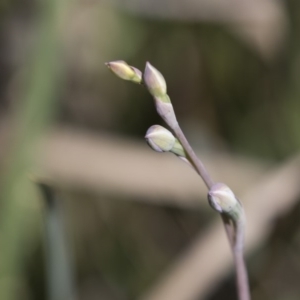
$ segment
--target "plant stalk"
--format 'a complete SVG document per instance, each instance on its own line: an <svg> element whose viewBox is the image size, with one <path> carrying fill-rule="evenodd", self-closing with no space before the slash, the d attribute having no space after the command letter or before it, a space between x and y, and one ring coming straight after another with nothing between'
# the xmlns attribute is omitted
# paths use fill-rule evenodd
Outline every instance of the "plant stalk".
<svg viewBox="0 0 300 300"><path fill-rule="evenodd" d="M150 93L154 98L157 112L168 125L174 131L175 135L181 144L186 153L188 160L203 180L209 191L215 186L215 182L212 179L201 160L197 156L190 145L179 125L169 97L167 94L166 83L161 73L157 70L149 63L147 62L144 75L140 82L142 85L144 82ZM243 255L245 220L244 212L241 204L232 193L234 207L227 203L227 210L223 210L221 206L217 203L218 206L212 207L221 214L222 219L224 226L233 254L236 272L238 294L239 300L250 300L249 286L246 266ZM116 62L111 62L110 65L115 67L115 72L111 66L111 68L117 76L127 80L133 80L127 77L128 73L132 73L132 69L128 69L128 64L118 61Z"/></svg>
<svg viewBox="0 0 300 300"><path fill-rule="evenodd" d="M236 281L238 297L239 300L251 300L250 295L248 277L247 270L244 258L243 251L244 240L245 224L245 218L243 208L239 203L239 211L238 216L231 216L227 214L221 214L221 216L228 240L232 251L234 262L235 269L236 273ZM172 128L176 136L185 150L188 156L190 161L199 175L202 179L209 190L215 184L201 160L197 156L193 150L180 127L178 123Z"/></svg>
<svg viewBox="0 0 300 300"><path fill-rule="evenodd" d="M243 212L242 215L239 220L235 221L234 224L236 235L234 248L233 246L233 254L235 263L236 275L236 282L238 289L238 298L241 300L250 300L250 294L248 277L247 270L244 258L243 249L244 242L245 222L245 218Z"/></svg>
<svg viewBox="0 0 300 300"><path fill-rule="evenodd" d="M182 145L190 159L190 161L193 165L195 169L202 179L209 190L213 185L214 183L212 179L201 160L199 159L193 150L185 136L178 123L174 126L173 130L176 136Z"/></svg>

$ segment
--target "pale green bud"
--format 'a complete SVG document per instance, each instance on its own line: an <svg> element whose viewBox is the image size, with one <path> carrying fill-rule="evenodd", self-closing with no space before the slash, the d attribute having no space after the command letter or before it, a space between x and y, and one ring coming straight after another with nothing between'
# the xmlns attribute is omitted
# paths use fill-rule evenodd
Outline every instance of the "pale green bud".
<svg viewBox="0 0 300 300"><path fill-rule="evenodd" d="M170 152L181 158L187 159L185 158L187 157L186 153L178 139L174 137L174 136L170 131L163 127L159 125L152 125L148 130L145 136L146 139L151 148L158 152Z"/></svg>
<svg viewBox="0 0 300 300"><path fill-rule="evenodd" d="M145 138L150 147L154 150L158 152L166 152L170 151L173 147L176 140L174 136L170 131L163 127L159 125L152 125L148 130L145 136Z"/></svg>
<svg viewBox="0 0 300 300"><path fill-rule="evenodd" d="M164 100L164 97L167 93L167 89L166 82L162 74L148 62L147 61L143 77L143 80L146 86L150 93L153 97L160 97Z"/></svg>
<svg viewBox="0 0 300 300"><path fill-rule="evenodd" d="M193 168L193 166L188 159L186 153L177 138L175 138L173 134L170 131L163 127L159 125L152 125L148 130L145 136L145 138L150 147L154 150L158 152L170 152L174 154L179 158L189 165Z"/></svg>
<svg viewBox="0 0 300 300"><path fill-rule="evenodd" d="M240 204L239 202L230 188L226 185L222 183L215 183L211 188L208 193L208 200L211 207L220 213L224 213L231 214L238 213L238 208L240 208Z"/></svg>
<svg viewBox="0 0 300 300"><path fill-rule="evenodd" d="M175 142L171 150L171 152L180 157L185 158L186 158L186 153L181 144L178 140L179 139L175 139Z"/></svg>
<svg viewBox="0 0 300 300"><path fill-rule="evenodd" d="M118 61L114 61L105 63L108 68L116 75L122 79L131 81L137 83L141 83L142 81L142 72L134 67L128 65L125 61L119 60Z"/></svg>

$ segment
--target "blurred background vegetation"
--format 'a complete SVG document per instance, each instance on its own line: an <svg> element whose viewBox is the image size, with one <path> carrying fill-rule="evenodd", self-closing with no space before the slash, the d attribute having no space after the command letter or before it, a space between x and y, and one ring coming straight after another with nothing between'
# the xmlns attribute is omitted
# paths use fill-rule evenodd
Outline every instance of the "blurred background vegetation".
<svg viewBox="0 0 300 300"><path fill-rule="evenodd" d="M156 112L151 98L142 87L119 80L108 71L103 62L121 59L142 70L148 60L164 74L177 116L191 143L200 154L215 178L231 185L245 204L248 218L249 238L247 253L253 299L299 300L300 255L300 192L299 183L300 167L298 155L300 146L300 4L296 0L279 1L197 0L117 0L111 1L71 0L2 0L0 4L0 164L1 168L0 249L0 299L51 299L114 300L137 299L152 300L235 299L234 275L230 266L231 260L226 240L220 240L215 228L220 222L206 204L205 188L194 173L173 157L152 153L143 141L144 134L152 124L163 124Z"/></svg>

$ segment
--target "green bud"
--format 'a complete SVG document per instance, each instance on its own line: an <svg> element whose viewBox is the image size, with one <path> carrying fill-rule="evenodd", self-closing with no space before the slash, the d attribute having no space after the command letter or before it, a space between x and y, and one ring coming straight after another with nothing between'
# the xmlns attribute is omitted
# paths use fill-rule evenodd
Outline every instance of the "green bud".
<svg viewBox="0 0 300 300"><path fill-rule="evenodd" d="M143 80L150 93L153 97L160 97L163 99L165 95L166 97L167 91L167 89L166 82L162 74L148 62L147 61L143 77Z"/></svg>
<svg viewBox="0 0 300 300"><path fill-rule="evenodd" d="M171 152L178 156L182 158L186 158L186 153L178 139L175 139L175 142L171 150Z"/></svg>
<svg viewBox="0 0 300 300"><path fill-rule="evenodd" d="M125 61L119 60L118 61L114 61L105 63L108 68L116 75L122 79L134 82L135 83L141 83L142 81L142 72L134 67L128 65Z"/></svg>
<svg viewBox="0 0 300 300"><path fill-rule="evenodd" d="M145 136L146 139L151 148L158 152L170 152L181 158L185 158L187 157L186 153L178 139L174 137L174 136L170 131L163 127L159 125L152 125L148 130Z"/></svg>
<svg viewBox="0 0 300 300"><path fill-rule="evenodd" d="M233 215L238 213L239 212L240 204L239 202L230 188L226 185L222 183L215 183L211 188L208 193L208 200L211 207L220 213L225 213Z"/></svg>
<svg viewBox="0 0 300 300"><path fill-rule="evenodd" d="M158 152L166 152L170 151L173 147L175 142L175 138L173 134L170 131L163 127L159 125L152 125L148 130L145 136L145 138L150 147L154 150Z"/></svg>
<svg viewBox="0 0 300 300"><path fill-rule="evenodd" d="M145 138L149 146L154 150L158 152L170 152L174 154L183 161L189 165L193 168L193 166L188 159L186 153L183 148L179 141L174 136L170 131L163 127L159 125L152 125L148 130L145 136Z"/></svg>

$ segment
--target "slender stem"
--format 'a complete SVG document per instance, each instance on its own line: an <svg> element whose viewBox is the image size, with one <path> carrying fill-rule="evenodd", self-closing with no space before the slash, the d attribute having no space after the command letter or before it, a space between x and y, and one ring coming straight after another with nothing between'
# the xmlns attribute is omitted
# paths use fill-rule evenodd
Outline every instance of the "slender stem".
<svg viewBox="0 0 300 300"><path fill-rule="evenodd" d="M245 223L245 219L244 212L242 206L239 206L238 216L232 216L224 214L221 214L222 219L225 230L232 250L234 261L235 268L236 272L236 280L238 295L238 300L250 300L250 295L248 278L246 265L244 260L243 251L244 239ZM185 150L188 156L190 161L193 165L195 169L209 189L215 184L202 162L197 156L190 145L185 136L178 123L172 128L176 136Z"/></svg>
<svg viewBox="0 0 300 300"><path fill-rule="evenodd" d="M222 214L221 215L221 216L226 233L228 239L231 247L232 251L234 251L235 239L235 234L233 226L232 221L228 215Z"/></svg>
<svg viewBox="0 0 300 300"><path fill-rule="evenodd" d="M201 161L197 156L190 145L179 125L178 124L172 128L174 130L175 134L185 150L190 159L191 162L195 168L198 174L199 174L209 190L212 187L214 183L211 177L206 169L204 165Z"/></svg>
<svg viewBox="0 0 300 300"><path fill-rule="evenodd" d="M244 216L243 211L241 214L242 216L239 221L233 221L229 216L222 214L221 215L225 229L231 247L234 260L234 264L236 273L236 282L238 293L238 299L243 300L250 300L250 295L248 279L247 270L243 254L244 237L245 227Z"/></svg>
<svg viewBox="0 0 300 300"><path fill-rule="evenodd" d="M228 214L222 213L221 215L224 227L231 247L234 259L236 272L238 296L240 300L250 300L250 295L247 271L243 255L245 218L242 206L238 203L237 211L233 211L233 214L227 213ZM202 162L197 156L190 145L179 125L176 118L173 108L167 107L162 103L161 99L154 96L156 103L157 110L159 114L171 128L180 142L186 153L189 161L200 176L209 190L214 186L214 182Z"/></svg>
<svg viewBox="0 0 300 300"><path fill-rule="evenodd" d="M250 294L248 281L248 277L245 263L243 255L244 254L240 251L234 254L234 255L236 271L236 282L238 289L238 298L241 300L250 300Z"/></svg>
<svg viewBox="0 0 300 300"><path fill-rule="evenodd" d="M240 300L249 300L251 299L250 294L248 277L247 270L244 258L243 251L244 240L245 224L245 220L243 212L242 212L241 216L238 220L234 222L235 232L236 233L235 244L233 250L233 254L235 263L236 273L236 281L238 289L238 296Z"/></svg>

